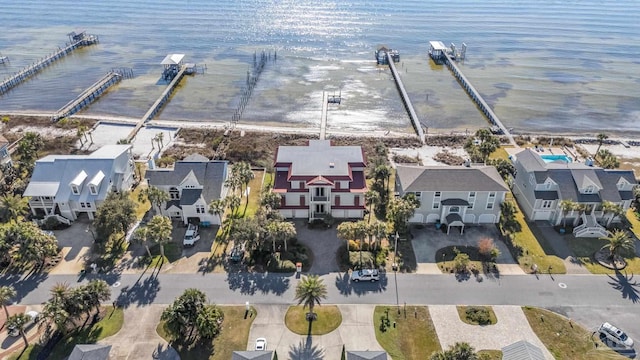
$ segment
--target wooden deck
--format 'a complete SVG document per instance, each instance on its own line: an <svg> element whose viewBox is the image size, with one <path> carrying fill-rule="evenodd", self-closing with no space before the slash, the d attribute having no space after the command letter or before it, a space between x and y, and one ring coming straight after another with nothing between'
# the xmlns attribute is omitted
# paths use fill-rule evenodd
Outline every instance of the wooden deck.
<svg viewBox="0 0 640 360"><path fill-rule="evenodd" d="M405 89L400 76L398 72L392 59L388 59L388 64L391 71L397 87L410 119L418 137L423 145L425 142L425 138L423 129L409 97Z"/></svg>

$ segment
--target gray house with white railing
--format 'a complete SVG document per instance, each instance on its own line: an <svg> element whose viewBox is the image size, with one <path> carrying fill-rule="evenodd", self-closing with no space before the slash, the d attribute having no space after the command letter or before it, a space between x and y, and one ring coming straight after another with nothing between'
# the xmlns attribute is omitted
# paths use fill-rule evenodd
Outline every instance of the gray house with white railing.
<svg viewBox="0 0 640 360"><path fill-rule="evenodd" d="M575 162L568 158L555 158L546 160L532 149L526 149L512 156L512 160L516 170L516 174L513 185L513 193L528 220L532 221L543 220L555 225L566 224L574 226L574 235L578 237L600 237L608 235L605 226L612 222L621 222L620 216L604 211L603 204L609 202L619 206L625 213L634 199L633 190L637 183L633 170L604 169L593 165L593 161ZM562 200L569 200L578 205L575 210L563 211L561 207Z"/></svg>
<svg viewBox="0 0 640 360"><path fill-rule="evenodd" d="M414 215L408 222L418 224L427 224L440 223L447 226L447 232L453 227L459 227L463 233L465 225L482 224L493 224L498 223L500 216L500 207L509 189L494 166L408 166L398 165L396 169L396 178L395 187L396 195L403 196L412 192L420 202L420 207L416 209Z"/></svg>

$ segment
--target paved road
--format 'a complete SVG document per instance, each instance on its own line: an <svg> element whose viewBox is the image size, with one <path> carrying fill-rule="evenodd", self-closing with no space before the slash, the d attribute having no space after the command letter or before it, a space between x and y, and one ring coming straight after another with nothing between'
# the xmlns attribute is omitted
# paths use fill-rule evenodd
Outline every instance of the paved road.
<svg viewBox="0 0 640 360"><path fill-rule="evenodd" d="M454 275L397 274L397 291L393 272L376 283L349 284L347 274L331 273L321 277L328 286L328 299L323 303L340 304L436 304L529 305L549 308L571 317L588 327L594 327L606 319L629 332L631 336L640 339L640 284L633 276L583 275L510 275L478 282L472 277L468 279L459 279ZM289 304L293 302L295 286L298 281L294 275L244 273L214 274L147 274L138 275L89 275L81 281L100 277L114 286L113 299L126 306L143 306L147 304L169 304L186 289L192 287L202 289L213 302L220 304L243 304L247 302L259 304ZM78 277L69 275L37 275L32 277L0 276L0 285L12 284L18 291L18 302L22 304L39 304L49 299L49 290L54 284L63 282L78 284Z"/></svg>

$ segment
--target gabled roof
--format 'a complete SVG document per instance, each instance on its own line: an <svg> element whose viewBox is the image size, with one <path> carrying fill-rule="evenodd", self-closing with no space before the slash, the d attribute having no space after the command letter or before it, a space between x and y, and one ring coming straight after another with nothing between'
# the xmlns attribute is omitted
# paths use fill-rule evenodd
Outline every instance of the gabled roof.
<svg viewBox="0 0 640 360"><path fill-rule="evenodd" d="M310 180L306 183L307 186L312 185L329 185L333 186L334 184L333 182L324 177L320 175Z"/></svg>
<svg viewBox="0 0 640 360"><path fill-rule="evenodd" d="M214 161L187 161L183 160L175 163L173 169L150 169L146 171L145 176L148 180L149 186L178 186L192 171L199 184L203 186L201 191L204 198L207 203L220 198L227 175L227 170L228 162L216 160ZM183 195L186 189L183 191Z"/></svg>
<svg viewBox="0 0 640 360"><path fill-rule="evenodd" d="M109 360L109 353L111 349L112 345L92 344L80 344L75 346L71 354L68 358L68 360Z"/></svg>
<svg viewBox="0 0 640 360"><path fill-rule="evenodd" d="M361 166L366 165L361 146L332 146L329 140L310 140L308 146L280 146L278 149L275 162L277 166L290 166L289 176L315 176L319 175L328 176L350 176L350 166L354 165Z"/></svg>
<svg viewBox="0 0 640 360"><path fill-rule="evenodd" d="M396 171L396 175L399 180L404 192L433 191L507 191L509 190L494 166L467 167L463 166L402 166L398 165Z"/></svg>
<svg viewBox="0 0 640 360"><path fill-rule="evenodd" d="M545 359L541 349L538 347L524 340L522 340L506 346L502 348L502 360L541 360Z"/></svg>
<svg viewBox="0 0 640 360"><path fill-rule="evenodd" d="M187 205L192 205L201 197L202 193L202 189L183 189L181 194L180 201L180 206Z"/></svg>
<svg viewBox="0 0 640 360"><path fill-rule="evenodd" d="M272 360L273 356L273 351L234 351L232 354L232 360Z"/></svg>
<svg viewBox="0 0 640 360"><path fill-rule="evenodd" d="M388 359L386 351L346 351L346 359L349 360L386 360Z"/></svg>
<svg viewBox="0 0 640 360"><path fill-rule="evenodd" d="M48 196L55 197L56 202L72 200L77 201L94 201L98 199L104 199L109 190L111 178L114 174L120 173L124 169L117 169L116 159L129 151L132 145L107 145L88 155L50 155L36 161L31 179L22 196ZM91 194L88 186L82 186L80 194L76 195L71 192L70 184L74 182L83 184L88 180L99 178L101 171L104 176L98 187L98 191L96 195Z"/></svg>
<svg viewBox="0 0 640 360"><path fill-rule="evenodd" d="M161 65L176 65L180 64L185 56L185 54L169 54L162 60Z"/></svg>

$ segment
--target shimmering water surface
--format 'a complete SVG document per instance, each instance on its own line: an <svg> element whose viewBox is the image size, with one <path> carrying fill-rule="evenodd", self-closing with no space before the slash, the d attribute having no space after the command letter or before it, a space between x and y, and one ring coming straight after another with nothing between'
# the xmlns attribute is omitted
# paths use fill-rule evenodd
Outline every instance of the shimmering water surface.
<svg viewBox="0 0 640 360"><path fill-rule="evenodd" d="M508 128L530 132L576 132L625 131L640 132L640 21L640 1L565 0L405 1L349 0L235 0L132 0L2 0L0 20L4 30L0 36L0 54L10 57L10 64L0 65L0 77L4 78L66 43L68 31L80 28L100 37L100 44L73 53L0 98L0 112L23 111L54 112L113 67L133 67L135 79L125 80L82 113L92 115L141 117L166 86L159 82L162 60L167 53L186 53L186 62L206 64L206 73L186 78L158 118L190 121L231 120L256 51L277 52L277 60L268 62L242 118L242 122L299 126L319 126L322 91L341 93L343 104L330 107L327 128L367 130L410 130L409 122L388 69L376 66L372 54L379 43L400 50L402 62L397 65L420 118L433 132L474 129L487 124L448 70L427 60L428 40L468 44L467 58L461 68Z"/></svg>

